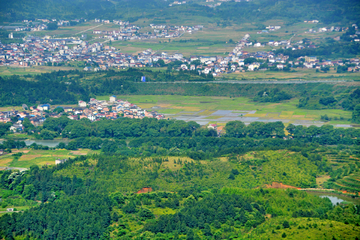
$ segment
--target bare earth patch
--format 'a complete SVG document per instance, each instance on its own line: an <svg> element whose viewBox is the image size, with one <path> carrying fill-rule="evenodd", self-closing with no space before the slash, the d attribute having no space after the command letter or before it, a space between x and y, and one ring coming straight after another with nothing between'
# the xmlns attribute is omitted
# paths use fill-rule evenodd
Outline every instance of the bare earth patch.
<svg viewBox="0 0 360 240"><path fill-rule="evenodd" d="M22 152L23 153L27 153L31 151L29 150L13 150L12 153L14 154L15 153Z"/></svg>

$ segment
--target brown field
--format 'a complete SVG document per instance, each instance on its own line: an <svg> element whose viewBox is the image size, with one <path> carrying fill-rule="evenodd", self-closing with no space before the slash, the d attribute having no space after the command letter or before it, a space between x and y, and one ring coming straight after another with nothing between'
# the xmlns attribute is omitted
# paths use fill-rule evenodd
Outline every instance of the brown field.
<svg viewBox="0 0 360 240"><path fill-rule="evenodd" d="M22 155L19 159L19 161L27 161L40 157L45 156L41 154L30 154L28 155Z"/></svg>

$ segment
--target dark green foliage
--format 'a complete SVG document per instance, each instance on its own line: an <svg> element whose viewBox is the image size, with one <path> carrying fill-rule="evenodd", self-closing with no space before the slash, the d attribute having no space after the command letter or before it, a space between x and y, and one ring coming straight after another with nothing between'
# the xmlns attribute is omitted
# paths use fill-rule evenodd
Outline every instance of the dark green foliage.
<svg viewBox="0 0 360 240"><path fill-rule="evenodd" d="M10 123L0 123L0 137L1 137L5 135L9 132L9 128L10 128L12 124Z"/></svg>
<svg viewBox="0 0 360 240"><path fill-rule="evenodd" d="M9 178L11 171L5 171L1 176L0 185L5 189L13 190L16 188L18 193L23 195L26 199L40 200L43 202L48 201L52 201L57 198L60 191L62 191L68 195L78 195L83 193L86 191L86 187L90 186L92 182L90 179L85 182L80 178L73 176L72 178L59 176L61 177L52 175L54 171L59 170L65 168L70 165L75 161L81 159L85 160L85 156L81 158L71 159L62 164L56 166L52 168L45 167L41 169L37 166L32 166L29 171L15 174L11 175L14 177Z"/></svg>
<svg viewBox="0 0 360 240"><path fill-rule="evenodd" d="M47 24L48 30L54 30L58 29L58 27L57 22L52 22Z"/></svg>
<svg viewBox="0 0 360 240"><path fill-rule="evenodd" d="M276 88L269 91L268 89L264 89L264 90L259 92L255 98L253 99L254 101L265 102L279 102L284 100L288 100L292 98L293 96L290 94L284 91L281 91L277 88Z"/></svg>
<svg viewBox="0 0 360 240"><path fill-rule="evenodd" d="M285 220L283 223L283 228L289 228L290 226L289 222Z"/></svg>
<svg viewBox="0 0 360 240"><path fill-rule="evenodd" d="M7 140L5 141L1 144L0 145L0 149L11 149L18 148L16 149L24 148L26 145L24 141Z"/></svg>
<svg viewBox="0 0 360 240"><path fill-rule="evenodd" d="M227 123L225 128L226 130L226 136L229 137L239 137L262 138L266 138L275 137L280 138L285 136L284 129L285 128L282 122L269 122L271 123L254 122L250 123L247 127L245 124L239 121L232 121Z"/></svg>
<svg viewBox="0 0 360 240"><path fill-rule="evenodd" d="M360 104L356 105L353 111L352 116L352 122L356 123L360 123Z"/></svg>
<svg viewBox="0 0 360 240"><path fill-rule="evenodd" d="M144 219L150 219L154 218L154 214L148 209L144 208L140 210L139 216Z"/></svg>
<svg viewBox="0 0 360 240"><path fill-rule="evenodd" d="M355 106L360 103L360 89L358 88L354 90L349 89L341 94L341 90L340 92L334 89L329 88L325 87L321 90L312 91L306 93L307 96L300 98L298 106L299 108L314 109L327 109L325 108L336 109L353 110ZM328 96L332 94L334 96Z"/></svg>
<svg viewBox="0 0 360 240"><path fill-rule="evenodd" d="M216 225L224 223L228 220L232 220L240 224L255 227L265 221L263 214L251 206L251 200L238 195L216 194L212 196L207 196L203 199L195 202L187 207L182 209L177 213L173 215L166 215L162 216L155 222L149 223L144 226L144 231L150 231L155 233L160 232L171 233L169 232L177 231L181 233L185 233L191 230L187 229L200 228L205 228L206 223L207 225L214 224L215 229L220 227ZM247 213L251 213L254 217L251 219L244 220L241 216L243 216ZM207 235L211 235L211 229L208 228L203 230ZM205 222L205 225L199 226L199 219Z"/></svg>
<svg viewBox="0 0 360 240"><path fill-rule="evenodd" d="M26 211L21 214L15 214L9 215L7 214L0 218L0 237L7 237L13 234L18 235L29 234L35 238L57 239L62 238L95 239L99 239L103 234L106 228L110 223L111 202L108 197L101 195L92 193L92 194L81 195L52 203L42 204L39 206Z"/></svg>

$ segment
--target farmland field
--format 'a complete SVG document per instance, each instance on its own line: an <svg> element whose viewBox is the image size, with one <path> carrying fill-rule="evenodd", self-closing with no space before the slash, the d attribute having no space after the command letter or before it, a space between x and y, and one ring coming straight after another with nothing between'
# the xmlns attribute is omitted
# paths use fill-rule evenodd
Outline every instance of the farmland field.
<svg viewBox="0 0 360 240"><path fill-rule="evenodd" d="M63 149L53 150L46 150L23 149L19 150L14 150L12 153L0 156L0 167L9 167L28 168L32 165L40 165L38 166L47 165L54 165L56 159L66 159L82 155L90 154L96 152L88 149L85 149L77 151L72 151ZM14 157L13 154L19 153L20 152L23 154L18 158Z"/></svg>
<svg viewBox="0 0 360 240"><path fill-rule="evenodd" d="M33 75L38 74L55 71L64 70L72 70L76 68L70 67L58 67L42 66L22 67L9 67L1 66L0 69L0 76L22 75L26 75L28 74Z"/></svg>
<svg viewBox="0 0 360 240"><path fill-rule="evenodd" d="M260 118L265 120L276 119L282 120L284 119L289 120L288 123L293 123L297 121L305 121L309 124L316 123L320 120L321 115L326 115L333 117L342 117L346 120L330 121L329 124L350 124L346 119L351 118L351 112L338 109L312 110L298 109L296 106L299 100L295 98L281 103L262 103L250 101L251 99L243 97L233 97L235 98L223 97L195 96L154 95L124 95L117 98L126 100L148 110L155 110L166 115L166 117L175 118L185 115L190 115L194 118L203 117L207 119L212 119L215 121L223 116L228 115L229 111L233 111L230 116L242 116L252 118ZM110 96L98 96L98 100L108 100ZM214 113L219 110L228 110L220 114Z"/></svg>

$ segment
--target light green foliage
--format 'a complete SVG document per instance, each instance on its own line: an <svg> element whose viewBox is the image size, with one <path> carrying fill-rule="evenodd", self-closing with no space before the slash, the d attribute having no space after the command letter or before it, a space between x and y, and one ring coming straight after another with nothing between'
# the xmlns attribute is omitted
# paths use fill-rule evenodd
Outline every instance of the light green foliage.
<svg viewBox="0 0 360 240"><path fill-rule="evenodd" d="M72 176L75 171L80 176L91 179L96 176L99 186L105 190L112 191L133 192L138 190L145 186L154 186L157 190L175 191L197 184L204 189L215 187L230 186L246 188L254 188L277 182L298 187L314 187L317 170L316 166L300 154L283 151L268 151L266 152L259 152L253 155L241 157L232 162L222 161L215 159L211 161L177 161L176 164L165 158L144 158L121 159L114 157L94 156L101 165L97 171L91 170L87 167L82 167L82 165L74 165L70 168L64 169L56 173L58 175ZM235 169L239 172L236 176L231 171ZM229 179L229 174L233 174L234 179Z"/></svg>

